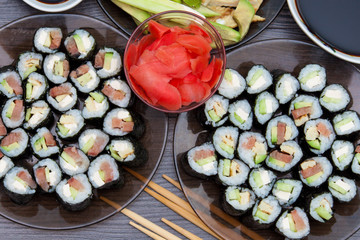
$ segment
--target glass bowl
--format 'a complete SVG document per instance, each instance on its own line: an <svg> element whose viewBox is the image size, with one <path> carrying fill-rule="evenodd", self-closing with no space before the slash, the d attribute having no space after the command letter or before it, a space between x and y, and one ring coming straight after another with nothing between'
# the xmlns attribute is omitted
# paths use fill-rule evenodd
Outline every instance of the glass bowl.
<svg viewBox="0 0 360 240"><path fill-rule="evenodd" d="M213 26L205 19L194 13L183 11L167 11L154 15L147 19L138 26L130 37L125 48L124 59L124 72L129 85L138 98L151 107L163 112L172 113L179 113L188 111L196 108L205 102L214 94L221 83L225 71L226 61L226 54L224 45L221 36ZM127 57L129 53L129 47L138 46L141 39L149 34L149 21L154 21L168 27L172 27L176 26L184 29L188 29L189 25L196 25L210 37L212 49L210 53L210 59L215 58L222 60L221 72L216 82L207 94L201 101L193 102L185 107L183 104L181 108L174 110L170 110L158 104L153 104L146 95L144 89L143 89L135 83L131 75L129 74L130 62Z"/></svg>

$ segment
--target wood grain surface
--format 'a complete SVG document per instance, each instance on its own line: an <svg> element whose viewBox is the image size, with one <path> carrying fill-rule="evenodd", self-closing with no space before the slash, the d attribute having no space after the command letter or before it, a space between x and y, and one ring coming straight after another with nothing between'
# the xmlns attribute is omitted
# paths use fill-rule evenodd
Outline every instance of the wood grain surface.
<svg viewBox="0 0 360 240"><path fill-rule="evenodd" d="M130 220L125 216L119 213L99 223L86 227L72 230L58 231L52 231L29 228L13 222L0 216L0 239L85 239L147 239L148 237L128 224ZM156 201L144 191L128 208L133 211L148 219L174 234L181 237L177 232L161 221L161 218L164 217L204 239L213 239L211 236L176 214L160 203ZM295 39L310 42L308 38L300 29L293 20L286 4L273 23L265 30L250 42L268 39L281 38ZM169 122L169 131L166 149L161 163L153 179L153 181L184 198L180 191L162 178L162 174L166 174L172 178L177 179L174 166L172 145L173 141L173 132L176 120L176 115L170 115ZM41 11L32 8L20 0L0 0L0 26L4 25L12 21L25 16L36 14L41 14ZM114 26L102 11L95 0L83 0L80 4L65 13L75 13L88 15L106 22ZM360 239L360 232L358 231L349 239Z"/></svg>

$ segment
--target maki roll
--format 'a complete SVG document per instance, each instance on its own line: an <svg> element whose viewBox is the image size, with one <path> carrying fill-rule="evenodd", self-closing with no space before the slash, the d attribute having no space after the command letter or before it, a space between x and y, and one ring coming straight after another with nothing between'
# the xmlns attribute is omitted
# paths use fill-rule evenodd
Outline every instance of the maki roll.
<svg viewBox="0 0 360 240"><path fill-rule="evenodd" d="M38 129L36 133L30 140L30 142L34 155L39 158L44 158L52 156L59 153L60 150L58 145L54 138L53 134L45 127Z"/></svg>
<svg viewBox="0 0 360 240"><path fill-rule="evenodd" d="M236 159L228 160L230 159L221 159L218 164L218 177L220 182L225 186L234 186L244 184L247 179L250 170L248 166L244 163L243 162Z"/></svg>
<svg viewBox="0 0 360 240"><path fill-rule="evenodd" d="M310 232L310 227L308 218L306 213L302 209L298 207L294 207L294 209L292 210L287 210L283 212L278 220L277 219L276 225L277 231L281 234L287 238L292 239L301 239L306 237Z"/></svg>
<svg viewBox="0 0 360 240"><path fill-rule="evenodd" d="M239 140L239 146L238 144L237 152L241 160L243 160L250 168L259 167L266 158L268 153L267 152L268 147L266 143L265 139L262 134L253 132L245 132L240 135Z"/></svg>
<svg viewBox="0 0 360 240"><path fill-rule="evenodd" d="M296 126L301 126L309 120L319 118L323 113L318 99L312 96L306 95L300 95L291 101L289 111L289 115L291 114L294 120Z"/></svg>
<svg viewBox="0 0 360 240"><path fill-rule="evenodd" d="M55 84L59 84L63 83L67 80L70 70L70 66L65 54L61 52L57 52L57 53L47 55L44 60L43 68L46 76L49 80L50 81Z"/></svg>
<svg viewBox="0 0 360 240"><path fill-rule="evenodd" d="M318 187L326 181L332 172L333 168L332 165L329 160L325 157L315 157L304 160L300 165L300 169L299 173L301 181L305 184L310 187Z"/></svg>
<svg viewBox="0 0 360 240"><path fill-rule="evenodd" d="M270 120L273 115L277 110L279 107L279 103L278 101L271 93L267 92L263 92L257 96L254 109L254 113L256 117L258 122L263 125L264 124L268 121Z"/></svg>
<svg viewBox="0 0 360 240"><path fill-rule="evenodd" d="M93 91L95 92L90 92L84 103L86 103L85 104L82 111L82 116L86 119L99 119L104 117L109 108L109 104L107 99L102 93L98 91Z"/></svg>
<svg viewBox="0 0 360 240"><path fill-rule="evenodd" d="M235 151L237 144L239 133L239 132L238 128L228 126L230 127L220 127L216 129L214 134L213 135L213 143L216 150L219 154L225 158L232 159L234 158Z"/></svg>
<svg viewBox="0 0 360 240"><path fill-rule="evenodd" d="M334 130L330 122L330 121L323 119L315 119L317 120L313 120L307 121L304 127L304 131L306 143L308 144L310 151L316 154L322 154L330 148L336 137Z"/></svg>
<svg viewBox="0 0 360 240"><path fill-rule="evenodd" d="M255 203L256 197L254 193L254 192L247 188L243 188L236 186L230 186L225 189L223 196L222 194L222 206L224 211L228 214L232 216L240 216L244 214L250 210L253 206Z"/></svg>
<svg viewBox="0 0 360 240"><path fill-rule="evenodd" d="M65 113L61 115L56 125L56 132L59 137L63 139L67 139L74 138L81 131L84 126L84 119L81 115L81 114L80 110L74 109L70 110Z"/></svg>
<svg viewBox="0 0 360 240"><path fill-rule="evenodd" d="M23 129L19 128L12 130L8 135L1 140L1 150L6 156L11 157L18 157L24 153L25 153L28 144L29 138L27 134Z"/></svg>
<svg viewBox="0 0 360 240"><path fill-rule="evenodd" d="M218 165L217 158L213 144L208 142L190 149L184 156L182 160L182 164L185 170L189 175L203 179L207 179L208 177L215 176L218 171L217 169Z"/></svg>
<svg viewBox="0 0 360 240"><path fill-rule="evenodd" d="M357 187L355 181L351 179L342 176L338 176L334 175L335 176L331 176L328 180L328 188L333 197L340 201L341 202L350 202L356 195L357 191Z"/></svg>
<svg viewBox="0 0 360 240"><path fill-rule="evenodd" d="M270 192L273 186L276 179L276 175L271 171L265 169L261 167L260 168L256 168L251 171L249 177L249 184L256 195L261 198L264 198L269 195Z"/></svg>
<svg viewBox="0 0 360 240"><path fill-rule="evenodd" d="M112 78L112 79L105 81L102 89L101 92L106 95L111 103L117 106L126 108L132 104L134 98L132 96L131 90L130 88L125 81L119 80L121 79Z"/></svg>
<svg viewBox="0 0 360 240"><path fill-rule="evenodd" d="M5 136L7 135L7 130L2 120L2 118L0 115L0 139L1 139Z"/></svg>
<svg viewBox="0 0 360 240"><path fill-rule="evenodd" d="M269 121L269 122L266 129L266 137L269 147L273 148L277 145L281 145L282 143L286 141L293 140L297 137L299 133L297 128L291 118L285 115L281 115L281 116L276 117Z"/></svg>
<svg viewBox="0 0 360 240"><path fill-rule="evenodd" d="M301 193L303 186L303 185L300 180L288 179L280 179L276 181L272 190L272 194L276 197L279 203L282 207L288 207L295 203L299 197Z"/></svg>
<svg viewBox="0 0 360 240"><path fill-rule="evenodd" d="M275 96L278 100L280 104L285 104L289 102L295 95L300 88L300 85L297 79L289 73L283 73L275 78L276 83L275 86Z"/></svg>
<svg viewBox="0 0 360 240"><path fill-rule="evenodd" d="M59 48L61 44L62 38L63 37L62 32L60 28L56 28L42 27L44 28L39 28L36 32L34 38L34 46L36 50L37 51L43 53L55 53Z"/></svg>
<svg viewBox="0 0 360 240"><path fill-rule="evenodd" d="M64 208L70 211L79 211L85 209L90 203L92 195L92 188L86 175L84 174L78 174L68 179L64 179L57 185L56 190L56 194L60 202Z"/></svg>
<svg viewBox="0 0 360 240"><path fill-rule="evenodd" d="M324 68L317 64L308 64L302 69L301 70L298 77L300 84L300 86L303 91L310 92L315 92L320 91L325 87L326 83L326 73L325 68Z"/></svg>
<svg viewBox="0 0 360 240"><path fill-rule="evenodd" d="M91 157L95 157L104 150L106 146L109 141L109 136L100 130L96 129L86 129L80 136L78 141L79 143L79 148L86 154Z"/></svg>
<svg viewBox="0 0 360 240"><path fill-rule="evenodd" d="M353 111L345 111L345 112L337 114L333 119L333 124L336 134L340 136L347 135L357 132L360 130L360 121L357 112Z"/></svg>
<svg viewBox="0 0 360 240"><path fill-rule="evenodd" d="M46 77L38 73L34 72L30 74L26 80L25 85L25 101L29 103L30 103L43 98L45 95L48 86L47 82Z"/></svg>
<svg viewBox="0 0 360 240"><path fill-rule="evenodd" d="M321 106L322 106L330 112L337 112L345 109L350 102L350 96L348 92L342 85L338 84L331 84L326 87L322 92L320 96L320 101L319 99Z"/></svg>
<svg viewBox="0 0 360 240"><path fill-rule="evenodd" d="M47 158L38 162L37 164L33 166L34 176L35 174L35 179L37 183L43 191L49 193L54 192L56 187L61 180L62 176L61 170L55 161L51 159Z"/></svg>
<svg viewBox="0 0 360 240"><path fill-rule="evenodd" d="M80 65L76 70L71 71L70 76L71 81L72 81L79 91L84 93L88 93L92 91L97 88L100 82L100 80L96 73L95 69L90 61L89 61L84 64Z"/></svg>
<svg viewBox="0 0 360 240"><path fill-rule="evenodd" d="M85 173L88 169L90 162L87 156L80 150L75 147L74 147L68 146L70 147L65 147L59 157L59 164L63 172L70 176L81 173Z"/></svg>
<svg viewBox="0 0 360 240"><path fill-rule="evenodd" d="M62 112L67 111L73 107L74 107L77 101L77 92L76 90L71 83L64 83L60 85L53 87L48 91L47 98L48 103L55 109L58 111Z"/></svg>
<svg viewBox="0 0 360 240"><path fill-rule="evenodd" d="M336 140L333 144L331 148L331 157L334 164L340 171L343 171L349 167L353 159L354 155L354 146L352 142L348 141L340 140Z"/></svg>
<svg viewBox="0 0 360 240"><path fill-rule="evenodd" d="M223 80L220 85L218 89L218 93L226 98L231 99L233 99L241 95L244 91L246 87L246 83L245 80L236 70L232 69L226 69L225 72Z"/></svg>
<svg viewBox="0 0 360 240"><path fill-rule="evenodd" d="M31 104L26 110L24 128L28 130L33 130L42 126L46 125L52 117L51 110L47 103L43 100L39 100Z"/></svg>
<svg viewBox="0 0 360 240"><path fill-rule="evenodd" d="M20 126L23 122L25 118L24 103L24 101L19 98L15 97L6 101L5 105L3 106L1 115L4 125L9 128L16 128Z"/></svg>
<svg viewBox="0 0 360 240"><path fill-rule="evenodd" d="M105 47L101 49L100 49L96 55L95 54L94 62L94 66L97 70L97 75L102 79L108 78L116 75L119 74L122 66L121 56L120 55L117 51L112 48Z"/></svg>
<svg viewBox="0 0 360 240"><path fill-rule="evenodd" d="M0 179L4 177L7 172L15 166L11 159L8 157L3 155L1 151L0 154Z"/></svg>
<svg viewBox="0 0 360 240"><path fill-rule="evenodd" d="M90 59L89 58L91 57L96 45L95 39L93 37L88 31L81 29L77 29L68 35L64 42L64 43L67 53L71 59L73 59L77 61Z"/></svg>
<svg viewBox="0 0 360 240"><path fill-rule="evenodd" d="M355 151L351 166L351 168L352 172L358 175L360 174L360 145L358 145L355 149Z"/></svg>
<svg viewBox="0 0 360 240"><path fill-rule="evenodd" d="M222 125L226 122L228 118L227 114L229 105L229 100L225 98L222 96L215 94L206 102L203 111L204 111L201 115L200 119L202 123L206 126L218 127ZM201 116L205 115L205 117Z"/></svg>
<svg viewBox="0 0 360 240"><path fill-rule="evenodd" d="M136 167L142 165L146 163L148 159L148 153L146 149L138 142L132 138L130 137L121 137L111 141L111 142L106 148L114 159L118 161L123 165L131 167Z"/></svg>
<svg viewBox="0 0 360 240"><path fill-rule="evenodd" d="M311 217L315 220L320 222L325 223L325 221L329 221L333 216L333 209L332 211L333 205L333 198L331 194L327 192L314 196L310 201L309 208L309 213Z"/></svg>
<svg viewBox="0 0 360 240"><path fill-rule="evenodd" d="M251 107L248 101L246 100L239 100L229 105L229 119L234 125L238 127L242 130L250 130L252 126L253 120L253 115Z"/></svg>
<svg viewBox="0 0 360 240"><path fill-rule="evenodd" d="M270 152L270 153L266 160L266 165L270 168L280 172L284 172L288 171L294 167L301 159L303 157L303 153L300 146L294 141L288 141L283 143L282 143L279 150L274 149L274 150Z"/></svg>
<svg viewBox="0 0 360 240"><path fill-rule="evenodd" d="M40 53L30 52L26 52L21 54L20 55L18 61L16 65L17 66L17 70L22 80L26 79L30 74L31 73L37 71L42 68L43 57Z"/></svg>
<svg viewBox="0 0 360 240"><path fill-rule="evenodd" d="M254 65L250 70L246 78L247 88L247 92L250 94L257 94L265 90L271 86L273 82L273 79L271 74L270 73L264 66L260 65Z"/></svg>
<svg viewBox="0 0 360 240"><path fill-rule="evenodd" d="M17 96L23 95L22 80L18 73L11 66L7 66L0 69L0 82L1 80L0 89L0 96L2 95L6 97L7 98L11 98Z"/></svg>
<svg viewBox="0 0 360 240"><path fill-rule="evenodd" d="M122 184L124 183L123 175L121 174L120 173L117 165L115 161L110 155L104 154L99 156L91 162L88 172L88 176L89 180L93 187L97 189L108 188L115 185Z"/></svg>

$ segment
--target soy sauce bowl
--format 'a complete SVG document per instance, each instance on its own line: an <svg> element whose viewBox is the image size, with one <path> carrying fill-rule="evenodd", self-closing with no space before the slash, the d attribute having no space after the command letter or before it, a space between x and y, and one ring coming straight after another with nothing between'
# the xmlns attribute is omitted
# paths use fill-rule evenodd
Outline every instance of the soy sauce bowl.
<svg viewBox="0 0 360 240"><path fill-rule="evenodd" d="M45 12L60 12L65 11L74 7L79 4L83 0L22 0L26 3L32 7Z"/></svg>

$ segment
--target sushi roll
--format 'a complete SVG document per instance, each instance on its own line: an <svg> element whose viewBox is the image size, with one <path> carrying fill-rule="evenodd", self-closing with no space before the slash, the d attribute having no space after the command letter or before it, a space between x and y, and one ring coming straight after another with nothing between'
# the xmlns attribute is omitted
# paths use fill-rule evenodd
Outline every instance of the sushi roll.
<svg viewBox="0 0 360 240"><path fill-rule="evenodd" d="M70 211L79 211L85 209L90 203L92 196L92 188L86 175L84 174L78 174L68 179L64 179L57 185L56 189L56 193L57 197L64 208Z"/></svg>
<svg viewBox="0 0 360 240"><path fill-rule="evenodd" d="M26 132L22 129L21 128L17 128L17 129L12 130L8 135L1 140L1 151L7 156L11 158L15 158L25 153L28 144L29 138Z"/></svg>
<svg viewBox="0 0 360 240"><path fill-rule="evenodd" d="M34 155L39 158L44 158L52 156L59 153L60 149L53 135L46 127L41 127L43 128L38 129L36 133L30 140L30 144Z"/></svg>
<svg viewBox="0 0 360 240"><path fill-rule="evenodd" d="M221 201L223 209L226 213L232 216L240 216L245 214L246 213L254 206L256 198L254 192L247 188L243 188L236 186L230 186L225 189L225 190L222 196L222 201Z"/></svg>
<svg viewBox="0 0 360 240"><path fill-rule="evenodd" d="M296 126L301 126L309 120L318 118L322 116L323 112L319 103L318 99L312 96L308 95L300 95L291 101L289 111L289 115L292 115L294 121Z"/></svg>
<svg viewBox="0 0 360 240"><path fill-rule="evenodd" d="M63 172L70 176L81 173L85 173L88 170L90 162L87 156L80 150L75 147L71 146L67 147L65 147L59 157L59 164Z"/></svg>
<svg viewBox="0 0 360 240"><path fill-rule="evenodd" d="M354 146L352 142L348 141L340 140L335 140L331 148L331 155L332 161L338 170L343 171L349 167L354 157Z"/></svg>
<svg viewBox="0 0 360 240"><path fill-rule="evenodd" d="M30 103L43 98L45 96L48 85L45 76L35 72L32 72L28 77L25 82L25 102Z"/></svg>
<svg viewBox="0 0 360 240"><path fill-rule="evenodd" d="M20 55L18 61L16 65L17 66L17 70L22 80L26 79L30 74L30 73L35 72L42 68L43 57L41 54L33 52L26 52L21 54Z"/></svg>
<svg viewBox="0 0 360 240"><path fill-rule="evenodd" d="M9 196L11 200L18 204L23 205L29 202L33 197L36 191L37 185L28 171L28 170L22 167L18 167L16 166L9 170L5 176L3 182L5 190L5 193Z"/></svg>
<svg viewBox="0 0 360 240"><path fill-rule="evenodd" d="M311 120L307 121L304 127L304 131L305 137L306 142L309 147L310 151L316 154L322 154L326 151L329 150L336 137L334 130L329 120L321 119L317 119L315 120Z"/></svg>
<svg viewBox="0 0 360 240"><path fill-rule="evenodd" d="M49 81L50 81L55 84L59 84L64 83L67 79L70 71L70 67L68 59L67 59L65 54L61 52L57 52L57 53L47 55L44 60L43 66L44 72Z"/></svg>
<svg viewBox="0 0 360 240"><path fill-rule="evenodd" d="M95 120L100 119L104 117L109 108L109 104L107 99L102 93L98 91L93 91L95 92L90 92L84 103L86 103L85 104L82 111L82 116L86 119L90 119Z"/></svg>
<svg viewBox="0 0 360 240"><path fill-rule="evenodd" d="M239 100L229 105L229 119L234 125L238 127L242 130L250 130L252 126L253 120L253 116L252 109L248 101L246 100Z"/></svg>
<svg viewBox="0 0 360 240"><path fill-rule="evenodd" d="M7 130L2 120L2 118L0 115L0 139L1 139L7 135Z"/></svg>
<svg viewBox="0 0 360 240"><path fill-rule="evenodd" d="M0 96L4 96L7 98L12 98L16 96L19 96L23 95L22 80L18 73L14 70L14 68L10 66L7 66L0 69Z"/></svg>
<svg viewBox="0 0 360 240"><path fill-rule="evenodd" d="M3 155L1 151L0 154L0 179L4 177L7 172L15 166L12 160L8 157Z"/></svg>
<svg viewBox="0 0 360 240"><path fill-rule="evenodd" d="M263 161L265 161L266 158L268 153L267 151L268 147L266 143L266 141L262 134L253 132L244 132L240 135L239 140L239 144L237 150L238 155L242 161L243 161L251 168L257 167L261 166Z"/></svg>
<svg viewBox="0 0 360 240"><path fill-rule="evenodd" d="M204 104L203 112L199 114L201 114L200 121L206 126L217 127L221 126L227 121L228 117L227 115L228 111L229 104L229 100L225 98L222 96L215 94Z"/></svg>
<svg viewBox="0 0 360 240"><path fill-rule="evenodd" d="M357 191L357 187L355 181L351 179L341 176L333 175L335 176L331 176L328 180L328 188L333 197L340 201L341 202L350 202L356 195Z"/></svg>
<svg viewBox="0 0 360 240"><path fill-rule="evenodd" d="M62 32L60 28L56 28L42 27L37 30L34 37L34 46L36 50L37 51L43 53L54 53L58 50L61 45L62 38L63 36Z"/></svg>
<svg viewBox="0 0 360 240"><path fill-rule="evenodd" d="M239 133L239 132L238 128L229 126L230 127L220 127L216 129L213 135L213 143L216 150L219 154L225 158L229 159L233 159L234 157L235 152L237 144Z"/></svg>
<svg viewBox="0 0 360 240"><path fill-rule="evenodd" d="M218 172L217 176L218 176L220 182L225 186L231 186L242 185L247 179L250 170L248 166L244 163L243 162L236 159L228 160L230 159L221 159L218 164Z"/></svg>
<svg viewBox="0 0 360 240"><path fill-rule="evenodd" d="M254 65L250 70L247 75L246 79L247 87L247 92L250 94L257 94L267 89L272 85L273 81L272 75L270 73L264 66L260 65Z"/></svg>
<svg viewBox="0 0 360 240"><path fill-rule="evenodd" d="M63 112L67 111L74 107L77 101L77 92L76 90L71 83L63 83L63 84L56 86L53 87L48 91L47 98L48 103L55 109L58 111Z"/></svg>
<svg viewBox="0 0 360 240"><path fill-rule="evenodd" d="M279 107L279 103L278 101L271 93L267 92L262 92L262 93L258 95L255 102L254 113L256 117L258 122L263 125L264 124L268 121L270 120L273 115L277 110Z"/></svg>
<svg viewBox="0 0 360 240"><path fill-rule="evenodd" d="M88 60L92 55L95 49L96 45L95 39L93 37L88 31L81 29L77 29L69 34L65 40L64 43L68 56L72 59L76 61L81 61Z"/></svg>
<svg viewBox="0 0 360 240"><path fill-rule="evenodd" d="M301 239L306 237L310 232L310 228L309 221L307 215L304 211L304 210L298 207L294 207L294 209L290 210L285 210L277 221L276 224L276 230L285 237L289 239Z"/></svg>
<svg viewBox="0 0 360 240"><path fill-rule="evenodd" d="M49 122L52 117L51 110L47 103L42 100L40 100L33 103L28 107L26 109L24 128L28 130L33 130L45 125Z"/></svg>
<svg viewBox="0 0 360 240"><path fill-rule="evenodd" d="M298 199L301 193L303 186L303 185L300 180L288 179L280 179L276 181L272 190L272 194L276 197L279 203L282 207L288 207L295 203Z"/></svg>
<svg viewBox="0 0 360 240"><path fill-rule="evenodd" d="M49 193L54 192L56 187L61 180L62 178L62 174L60 169L56 162L53 160L48 158L38 162L37 164L33 166L33 170L35 178L35 179L37 183L43 191Z"/></svg>
<svg viewBox="0 0 360 240"><path fill-rule="evenodd" d="M80 136L78 141L79 145L79 148L86 154L91 157L95 157L103 151L109 141L109 136L100 130L96 129L86 129Z"/></svg>
<svg viewBox="0 0 360 240"><path fill-rule="evenodd" d="M70 110L65 113L61 115L56 125L56 132L59 137L63 139L68 139L76 137L85 125L84 120L84 119L81 115L81 114L80 110L74 109Z"/></svg>
<svg viewBox="0 0 360 240"><path fill-rule="evenodd" d="M122 174L120 174L118 167L115 161L110 155L104 154L99 156L91 162L88 172L88 177L90 182L95 189L109 188L115 185L121 185L124 183L124 179Z"/></svg>
<svg viewBox="0 0 360 240"><path fill-rule="evenodd" d="M72 81L79 91L84 93L88 93L92 91L97 88L100 82L100 80L96 73L96 71L90 61L89 61L84 64L80 65L76 70L71 71L70 76L71 81Z"/></svg>
<svg viewBox="0 0 360 240"><path fill-rule="evenodd" d="M281 115L270 120L268 123L266 130L266 137L269 147L273 148L277 145L281 145L282 143L286 141L293 140L298 136L299 132L295 124L291 118L285 115Z"/></svg>
<svg viewBox="0 0 360 240"><path fill-rule="evenodd" d="M300 84L300 86L303 91L310 92L316 92L320 91L325 87L326 83L326 69L321 66L317 64L309 64L302 68L301 70L298 77Z"/></svg>
<svg viewBox="0 0 360 240"><path fill-rule="evenodd" d="M329 160L325 157L324 157L318 156L320 157L314 157L304 160L300 165L300 169L299 173L301 181L306 185L310 187L315 187L317 188L325 182L331 174L333 169L332 165Z"/></svg>
<svg viewBox="0 0 360 240"><path fill-rule="evenodd" d="M119 107L123 107L125 108L133 104L134 99L133 95L132 95L130 87L128 86L126 82L116 78L112 78L104 82L103 88L102 88L101 92L108 97L109 101L113 104Z"/></svg>
<svg viewBox="0 0 360 240"><path fill-rule="evenodd" d="M116 50L112 48L105 47L100 49L99 50L95 56L94 61L94 66L96 70L97 68L97 75L102 79L112 77L119 74L122 66L121 56L120 55Z"/></svg>
<svg viewBox="0 0 360 240"><path fill-rule="evenodd" d="M289 102L295 95L300 88L300 85L298 80L293 76L289 73L282 73L282 74L274 78L276 83L275 86L275 97L276 97L280 104L285 104Z"/></svg>
<svg viewBox="0 0 360 240"><path fill-rule="evenodd" d="M233 99L241 95L244 91L246 87L246 82L245 80L236 70L232 69L226 69L225 72L223 80L220 85L218 89L218 93L226 98L231 99Z"/></svg>
<svg viewBox="0 0 360 240"><path fill-rule="evenodd" d="M333 124L336 134L340 136L349 135L353 133L358 132L360 129L360 120L358 115L357 112L353 111L345 111L345 112L337 114L333 119Z"/></svg>
<svg viewBox="0 0 360 240"><path fill-rule="evenodd" d="M16 128L22 125L23 122L25 118L25 114L24 101L20 98L15 97L6 101L5 105L3 106L1 115L4 125L9 128Z"/></svg>
<svg viewBox="0 0 360 240"><path fill-rule="evenodd" d="M303 156L303 153L300 146L294 141L289 141L282 143L279 150L274 149L273 152L272 150L266 160L266 165L270 168L280 172L285 172L290 170L300 161Z"/></svg>
<svg viewBox="0 0 360 240"><path fill-rule="evenodd" d="M333 216L333 209L332 211L333 205L333 199L332 195L328 192L318 194L313 197L310 201L308 212L313 219L322 223L326 223L325 222L330 220Z"/></svg>
<svg viewBox="0 0 360 240"><path fill-rule="evenodd" d="M206 179L212 176L217 175L218 169L217 171L218 165L217 158L213 144L208 142L203 144L199 146L194 147L187 152L182 159L182 164L184 169L189 175L203 179Z"/></svg>
<svg viewBox="0 0 360 240"><path fill-rule="evenodd" d="M139 142L134 139L130 137L121 137L113 140L111 142L106 148L109 152L112 157L123 165L126 166L131 167L135 167L140 166L146 163L148 159L148 153L146 149Z"/></svg>
<svg viewBox="0 0 360 240"><path fill-rule="evenodd" d="M351 168L352 172L358 175L360 174L360 145L359 145L357 146L356 146L353 159L352 161Z"/></svg>
<svg viewBox="0 0 360 240"><path fill-rule="evenodd" d="M337 112L343 110L347 107L350 102L350 96L348 92L342 85L338 84L331 84L326 87L322 92L319 99L321 106L322 106L330 112Z"/></svg>
<svg viewBox="0 0 360 240"><path fill-rule="evenodd" d="M276 176L272 171L264 169L263 167L259 167L261 168L256 168L251 171L249 177L249 184L256 195L260 198L264 198L269 195L270 191L271 191L276 180Z"/></svg>

